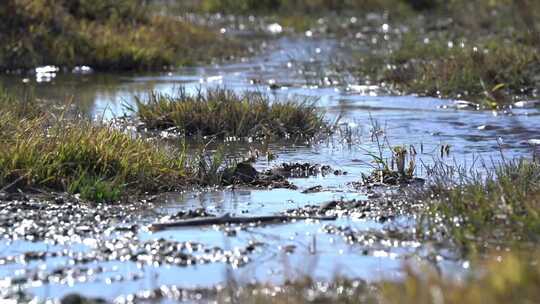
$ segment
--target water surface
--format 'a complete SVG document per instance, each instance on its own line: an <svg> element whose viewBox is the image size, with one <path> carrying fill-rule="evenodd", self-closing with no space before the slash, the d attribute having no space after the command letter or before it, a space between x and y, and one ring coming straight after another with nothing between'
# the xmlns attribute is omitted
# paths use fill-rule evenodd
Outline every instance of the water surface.
<svg viewBox="0 0 540 304"><path fill-rule="evenodd" d="M124 105L133 103L133 96L153 90L172 94L182 85L189 92L219 86L241 92L248 90L262 91L281 99L313 97L332 121L340 117L340 129L351 136L338 136L315 144L299 143L293 144L271 143L270 148L279 157L271 162L261 161L255 165L262 170L284 162L297 162L329 165L349 174L290 179L299 190L276 189L264 190L235 189L191 191L169 195L150 211L146 210L126 221L110 221L110 226L138 224L140 228L134 232L107 232L105 228L85 238L72 237L62 242L48 240L38 241L15 239L7 234L0 242L0 279L1 294L21 288L42 299L59 297L72 292L113 299L143 290L153 289L163 285L177 285L185 287L208 287L223 283L231 273L240 282L281 282L304 274L329 279L339 274L367 280L396 279L401 277L401 265L415 256L427 256L431 249L414 242L352 244L340 234L327 233L327 225L351 227L358 235L380 231L401 221L407 223L411 220L404 216L388 222L344 216L333 222L298 221L293 223L250 227L228 227L186 228L153 233L146 230L145 225L167 215L173 215L181 211L203 208L216 215L269 215L304 206L322 204L331 200L367 200L367 191L353 188L350 183L359 180L361 173L369 173L371 158L366 154L377 150L377 144L371 139L375 129L393 145L415 145L424 164L428 165L440 157L440 145L449 145L452 151L445 161L463 166L481 169L482 160L500 159L501 150L506 158L530 156L533 150L528 141L539 138L540 111L533 109L520 109L504 112L455 110L453 101L426 97L385 95L384 88L358 83L352 77L336 77L331 68L336 56L348 56L338 43L332 40L301 38L282 38L271 43L261 55L232 64L183 68L175 71L143 74L116 74L60 72L49 81L38 82L34 75L22 76L2 76L1 83L10 90L20 93L33 87L37 97L57 100L71 100L86 115L103 120L127 114ZM83 256L92 256L113 239L119 246L144 248L149 243L160 239L178 244L199 244L210 252L185 250L204 263L179 266L172 263L146 263L119 258L84 260ZM461 261L444 261L445 268L452 272L460 268ZM322 192L305 194L300 191L318 185L324 186ZM31 252L45 252L47 257L34 260L27 258ZM255 249L247 254L242 251L250 244L256 244ZM13 282L22 276L30 279L17 283ZM419 167L418 173L422 176L426 172ZM227 253L212 251L216 247Z"/></svg>

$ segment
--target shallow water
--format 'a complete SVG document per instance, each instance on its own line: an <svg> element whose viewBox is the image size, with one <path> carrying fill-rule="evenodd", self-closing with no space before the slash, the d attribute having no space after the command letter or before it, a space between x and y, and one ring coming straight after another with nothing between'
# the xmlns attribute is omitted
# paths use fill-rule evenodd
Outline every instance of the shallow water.
<svg viewBox="0 0 540 304"><path fill-rule="evenodd" d="M106 119L126 114L123 105L132 103L134 94L143 94L151 89L172 94L181 85L189 91L216 86L221 86L238 91L253 90L265 91L279 98L295 96L318 98L317 104L325 110L330 121L341 116L340 125L353 142L346 142L347 136L340 136L315 144L271 144L270 147L279 158L269 163L262 161L256 165L261 170L283 162L305 162L328 165L347 172L347 175L331 175L290 179L299 189L250 190L238 189L195 191L169 195L151 212L135 217L131 223L139 223L141 228L133 232L91 235L92 242L78 237L61 244L44 241L15 240L5 234L0 246L0 295L21 288L42 299L60 297L71 292L111 299L164 285L178 285L184 287L208 287L223 283L231 275L240 282L263 281L279 282L306 274L329 279L338 274L368 280L397 279L403 274L399 271L405 261L413 261L412 256L427 256L431 248L415 242L393 242L351 243L341 235L326 232L327 225L352 227L359 236L410 220L403 216L385 223L369 218L342 217L332 222L299 221L287 224L220 228L188 228L149 233L144 225L180 211L201 208L218 215L228 213L238 215L268 215L307 205L318 205L332 200L347 199L367 200L367 193L350 187L350 182L358 181L361 174L370 171L368 151L376 152L377 146L370 135L377 124L392 145L402 144L415 145L423 162L428 165L438 158L441 144L451 145L451 154L443 160L456 164L481 169L482 160L500 159L501 149L506 159L531 155L532 148L527 141L539 138L540 110L522 109L504 113L458 110L453 108L453 101L412 96L387 96L383 88L356 84L352 78L338 79L327 68L337 55L347 57L339 44L332 40L282 38L269 44L262 55L232 64L181 69L177 71L139 75L127 74L76 74L61 72L48 82L39 82L32 74L23 82L23 76L2 76L1 81L4 86L19 93L33 85L37 97L72 100L84 114ZM111 239L124 239L120 244L137 246L160 238L180 244L196 242L207 248L220 247L233 257L227 263L222 253L192 252L206 262L202 264L180 266L169 263L144 263L112 258L108 260L99 259L85 263L74 262L79 254L91 253ZM31 261L20 258L29 252L64 253ZM451 273L459 273L460 261L445 260L442 265ZM306 188L322 185L324 191L308 194L300 193ZM71 273L59 275L54 281L54 270L64 266ZM246 254L238 251L250 244L258 244L253 251ZM33 276L38 279L16 283L11 279ZM269 84L276 84L280 88L270 89ZM48 278L48 283L39 280L44 276ZM126 223L111 222L112 226Z"/></svg>

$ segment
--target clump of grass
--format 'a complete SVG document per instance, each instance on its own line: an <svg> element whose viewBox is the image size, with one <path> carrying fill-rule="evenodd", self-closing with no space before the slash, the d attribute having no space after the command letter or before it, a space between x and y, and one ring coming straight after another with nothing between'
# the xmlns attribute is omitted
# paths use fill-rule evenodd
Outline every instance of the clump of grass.
<svg viewBox="0 0 540 304"><path fill-rule="evenodd" d="M451 41L439 39L426 43L414 35L405 38L401 47L388 57L389 68L383 73L382 80L395 85L401 90L429 95L456 98L466 98L490 108L511 102L513 96L522 96L531 94L538 84L536 79L540 57L535 47L513 42L495 40L475 45L468 44L463 46L457 41Z"/></svg>
<svg viewBox="0 0 540 304"><path fill-rule="evenodd" d="M412 146L409 147L405 146L395 146L391 148L392 155L389 160L383 156L383 151L380 149L378 154L371 152L367 154L372 158L374 169L369 176L362 174L362 179L364 184L382 183L392 185L402 183L406 183L412 180L415 176L416 164L416 149Z"/></svg>
<svg viewBox="0 0 540 304"><path fill-rule="evenodd" d="M203 185L216 185L222 182L224 172L223 167L225 160L225 156L221 148L219 146L216 151L210 155L204 151L199 152L200 156L198 159L198 167L197 178L199 183ZM232 167L233 169L235 165L233 163Z"/></svg>
<svg viewBox="0 0 540 304"><path fill-rule="evenodd" d="M417 166L416 159L417 152L413 145L408 146L404 145L391 146L388 140L378 122L372 118L370 118L372 126L371 135L371 140L377 144L377 151L366 151L371 160L369 164L373 169L369 175L362 174L362 183L365 185L371 185L377 183L392 185L408 183L414 180L416 167ZM390 153L390 157L386 156Z"/></svg>
<svg viewBox="0 0 540 304"><path fill-rule="evenodd" d="M496 0L464 1L432 1L432 7L424 6L429 10L423 14L422 19L406 17L401 19L393 28L397 29L395 33L390 33L387 41L373 47L371 54L367 55L363 52L357 57L357 75L362 79L388 85L401 92L456 99L466 99L488 109L504 107L520 98L537 98L538 77L540 58L538 51L540 44L540 25L539 21L540 2L525 0L514 1Z"/></svg>
<svg viewBox="0 0 540 304"><path fill-rule="evenodd" d="M103 0L93 1L85 0L63 1L5 0L0 8L0 36L3 43L0 47L0 70L26 69L41 65L54 65L71 67L78 65L89 65L98 70L154 69L172 65L189 64L238 54L243 51L238 42L225 39L208 29L183 22L171 17L154 15L149 7L143 1L133 0Z"/></svg>
<svg viewBox="0 0 540 304"><path fill-rule="evenodd" d="M128 195L183 189L188 186L204 186L227 185L232 183L247 184L255 182L259 177L257 172L250 164L227 159L220 147L214 152L206 151L206 146L195 156L188 155L186 144L179 148L168 146L126 133L116 127L103 123L94 123L77 116L73 117L69 112L52 113L44 111L36 99L29 98L23 101L0 92L0 192L10 192L21 190L65 191L75 194L80 194L81 198L97 202L111 202L124 198ZM251 173L249 180L241 174Z"/></svg>
<svg viewBox="0 0 540 304"><path fill-rule="evenodd" d="M112 202L120 200L125 189L123 186L118 184L103 177L94 176L84 173L82 173L67 185L67 191L70 193L80 194L80 197L84 199L96 202Z"/></svg>
<svg viewBox="0 0 540 304"><path fill-rule="evenodd" d="M467 176L461 176L462 181L455 185L441 183L435 186L428 192L427 209L423 212L419 225L419 234L431 237L440 237L451 240L466 253L499 245L535 243L539 241L540 229L540 164L524 160L502 163L498 168L483 175Z"/></svg>
<svg viewBox="0 0 540 304"><path fill-rule="evenodd" d="M83 198L100 201L117 200L120 195L130 189L140 192L179 188L187 183L191 174L185 155L171 153L142 139L135 139L107 125L95 125L87 121L70 121L64 118L53 122L51 117L26 118L20 119L11 113L2 111L0 115L0 185L11 185L16 188L27 189L33 187L80 193Z"/></svg>
<svg viewBox="0 0 540 304"><path fill-rule="evenodd" d="M147 128L160 130L172 127L180 128L189 136L197 135L202 136L233 137L242 138L246 137L295 138L301 137L310 138L325 131L329 131L329 127L324 120L322 114L312 101L307 100L301 101L292 100L288 101L271 100L266 94L255 92L247 92L243 94L238 94L232 91L220 88L204 91L200 90L191 96L182 87L175 96L151 92L146 99L136 98L136 108L131 108Z"/></svg>

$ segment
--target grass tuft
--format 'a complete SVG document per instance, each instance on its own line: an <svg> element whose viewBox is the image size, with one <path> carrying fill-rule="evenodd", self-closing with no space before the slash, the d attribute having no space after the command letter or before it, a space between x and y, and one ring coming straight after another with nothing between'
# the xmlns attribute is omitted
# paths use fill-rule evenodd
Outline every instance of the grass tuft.
<svg viewBox="0 0 540 304"><path fill-rule="evenodd" d="M187 165L185 155L178 155L150 143L142 139L136 139L107 125L95 125L88 121L72 121L65 119L56 120L47 116L20 119L10 112L2 111L0 115L0 185L10 185L14 188L26 189L34 187L79 193L86 199L101 201L117 200L124 190L133 189L142 192L178 188L185 184L191 172Z"/></svg>
<svg viewBox="0 0 540 304"><path fill-rule="evenodd" d="M259 174L250 164L226 157L220 146L214 151L206 151L206 146L195 157L188 154L186 144L178 148L127 133L110 124L93 122L67 112L55 113L44 111L38 100L30 98L23 101L5 94L0 94L0 192L31 191L65 191L80 195L83 199L98 202L108 202L117 201L131 194L140 194L183 189L189 186L208 186L238 184L276 185L284 180L259 180ZM29 113L26 109L33 109Z"/></svg>
<svg viewBox="0 0 540 304"><path fill-rule="evenodd" d="M361 81L380 83L390 87L401 93L412 93L445 98L462 99L475 103L485 109L493 109L502 108L522 99L538 99L540 55L537 54L540 47L540 2L527 0L512 1L500 0L482 0L476 1L454 0L452 1L431 1L432 6L415 18L405 17L391 25L393 30L372 41L383 41L377 45L373 45L369 54L362 50L354 54L356 74Z"/></svg>
<svg viewBox="0 0 540 304"><path fill-rule="evenodd" d="M363 184L370 185L376 183L380 183L390 185L401 184L410 182L414 180L416 167L416 151L413 145L409 146L395 146L390 148L392 153L390 162L384 157L381 149L378 154L370 152L368 152L368 156L371 157L374 169L368 176L362 174L362 180Z"/></svg>
<svg viewBox="0 0 540 304"><path fill-rule="evenodd" d="M428 207L422 216L419 225L419 233L449 238L467 253L470 250L483 250L493 246L517 243L525 244L529 242L535 243L540 240L540 164L525 160L502 163L494 172L481 175L460 177L463 181L456 185L441 184L432 188L428 193ZM447 180L448 176L441 179Z"/></svg>
<svg viewBox="0 0 540 304"><path fill-rule="evenodd" d="M175 127L179 128L189 136L200 135L198 136L237 137L306 138L310 138L322 132L329 131L329 127L323 119L323 115L313 102L308 100L300 101L285 101L271 100L267 95L256 92L247 92L241 95L229 90L218 88L205 91L200 90L193 95L186 93L185 89L180 89L175 96L167 95L151 92L147 99L137 98L136 103L136 108L131 108L148 129L160 130Z"/></svg>
<svg viewBox="0 0 540 304"><path fill-rule="evenodd" d="M536 78L540 57L535 47L516 43L494 40L476 45L468 45L462 48L458 42L452 43L441 39L425 43L419 39L409 38L404 39L402 46L390 55L389 62L391 68L386 70L382 80L393 84L406 91L416 92L432 96L467 98L487 107L492 108L500 104L508 104L513 101L511 96L522 96L531 94L537 85Z"/></svg>

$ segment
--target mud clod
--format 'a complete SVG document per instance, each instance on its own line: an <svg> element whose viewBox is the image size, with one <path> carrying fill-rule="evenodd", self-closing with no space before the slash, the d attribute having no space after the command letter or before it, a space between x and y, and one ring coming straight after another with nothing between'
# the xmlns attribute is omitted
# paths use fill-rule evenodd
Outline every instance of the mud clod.
<svg viewBox="0 0 540 304"><path fill-rule="evenodd" d="M286 177L300 178L320 175L324 176L330 174L340 175L347 174L340 170L332 170L331 166L325 165L314 164L306 163L283 163L277 167L270 170L269 172L273 174L280 175Z"/></svg>
<svg viewBox="0 0 540 304"><path fill-rule="evenodd" d="M223 177L223 181L225 185L237 185L260 188L276 188L297 189L294 185L287 180L285 176L278 174L272 170L268 170L264 172L258 172L250 163L244 162L240 162L235 167L225 171Z"/></svg>

